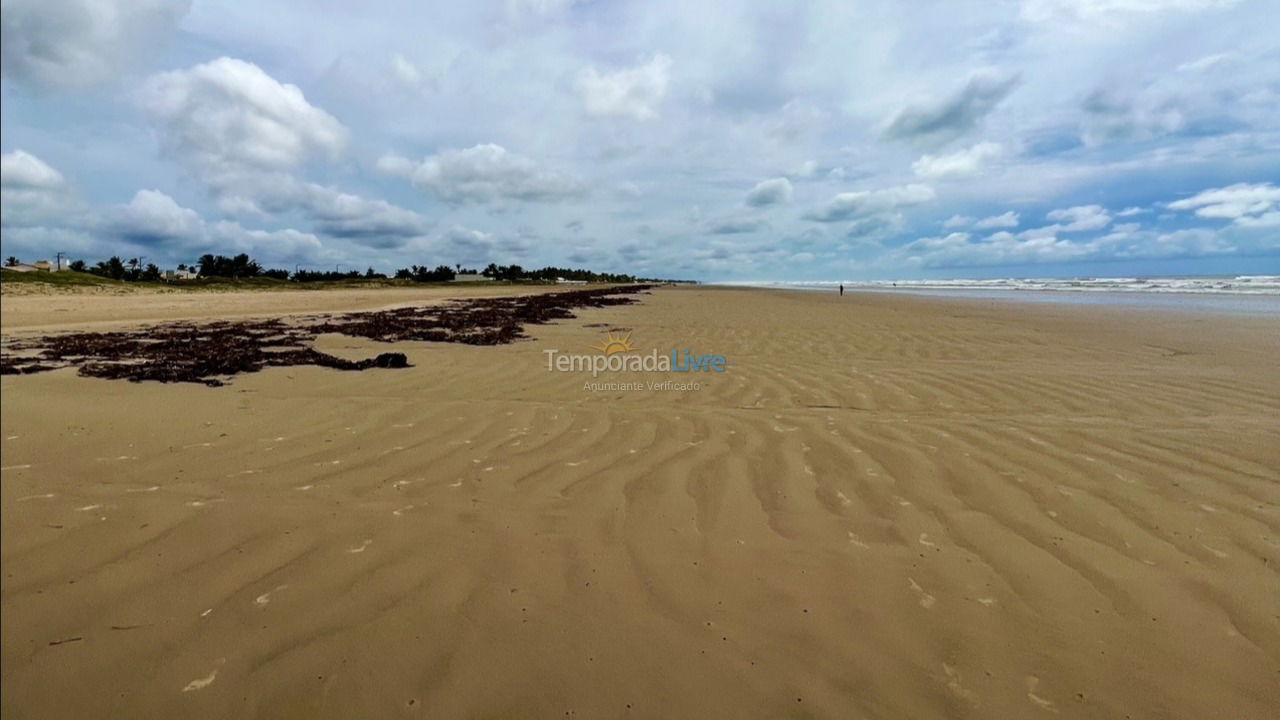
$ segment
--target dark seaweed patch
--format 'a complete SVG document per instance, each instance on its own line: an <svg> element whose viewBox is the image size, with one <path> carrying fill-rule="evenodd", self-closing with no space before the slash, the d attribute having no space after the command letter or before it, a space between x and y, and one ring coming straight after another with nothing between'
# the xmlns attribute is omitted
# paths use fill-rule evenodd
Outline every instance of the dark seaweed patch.
<svg viewBox="0 0 1280 720"><path fill-rule="evenodd" d="M0 350L0 374L28 374L75 366L83 376L135 381L191 382L220 387L229 376L279 366L312 365L342 370L409 367L403 353L387 353L354 362L315 350L311 345L318 334L333 333L385 342L414 341L452 342L479 345L501 345L526 337L523 327L573 317L572 308L601 307L634 303L633 295L648 289L646 285L621 287L523 296L458 300L439 305L301 318L289 322L279 319L234 322L170 323L134 331L73 333L6 342Z"/></svg>

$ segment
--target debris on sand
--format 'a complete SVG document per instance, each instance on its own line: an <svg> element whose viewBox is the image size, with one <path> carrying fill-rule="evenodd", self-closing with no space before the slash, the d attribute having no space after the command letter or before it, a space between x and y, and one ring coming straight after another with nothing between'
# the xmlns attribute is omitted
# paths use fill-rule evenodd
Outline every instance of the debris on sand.
<svg viewBox="0 0 1280 720"><path fill-rule="evenodd" d="M384 353L355 362L318 351L311 346L318 334L333 333L384 342L427 341L490 345L506 344L525 337L523 326L574 317L572 308L601 307L634 303L632 296L652 286L636 285L619 287L511 297L463 299L437 305L303 318L201 323L169 323L132 331L73 333L9 341L0 346L0 374L29 374L76 366L82 376L135 381L190 382L220 387L228 377L269 367L311 365L342 370L409 367L404 353Z"/></svg>

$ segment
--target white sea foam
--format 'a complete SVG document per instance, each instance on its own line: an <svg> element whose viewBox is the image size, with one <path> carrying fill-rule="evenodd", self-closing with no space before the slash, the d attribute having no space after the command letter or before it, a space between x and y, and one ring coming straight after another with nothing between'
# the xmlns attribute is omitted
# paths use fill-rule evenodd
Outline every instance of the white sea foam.
<svg viewBox="0 0 1280 720"><path fill-rule="evenodd" d="M1184 293L1250 295L1280 295L1280 275L1238 275L1230 276L1109 277L960 279L926 280L770 281L727 283L727 284L794 289L833 290L842 284L849 290L939 290L1038 291L1139 293Z"/></svg>

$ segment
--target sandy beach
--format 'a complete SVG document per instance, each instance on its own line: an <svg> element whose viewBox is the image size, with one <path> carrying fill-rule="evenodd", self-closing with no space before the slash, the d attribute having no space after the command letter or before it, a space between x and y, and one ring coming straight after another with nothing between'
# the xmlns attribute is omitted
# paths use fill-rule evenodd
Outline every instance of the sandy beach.
<svg viewBox="0 0 1280 720"><path fill-rule="evenodd" d="M576 319L525 328L531 339L494 347L373 341L322 334L316 347L352 360L395 349L413 367L352 372L297 366L235 376L225 387L81 378L71 369L0 379L3 702L5 718L717 718L1272 718L1280 696L1280 318L890 296L685 287L656 289L633 305L576 310ZM4 298L3 332L24 335L178 319L214 319L389 307L444 299L453 290ZM724 373L549 372L545 350L593 354L610 332L629 337L637 352L723 354ZM665 380L698 383L698 389L644 387Z"/></svg>

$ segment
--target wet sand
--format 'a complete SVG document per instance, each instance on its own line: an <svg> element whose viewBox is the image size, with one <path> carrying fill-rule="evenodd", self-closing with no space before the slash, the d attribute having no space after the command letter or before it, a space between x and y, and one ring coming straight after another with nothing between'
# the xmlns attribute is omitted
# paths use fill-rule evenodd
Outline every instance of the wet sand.
<svg viewBox="0 0 1280 720"><path fill-rule="evenodd" d="M577 310L578 319L526 328L534 339L494 348L320 336L319 349L349 358L404 351L414 368L347 373L315 367L271 368L216 388L80 378L70 371L0 379L3 704L6 718L400 717L1269 718L1280 700L1280 319L879 296L672 287L655 291L633 306ZM681 349L727 355L729 370L700 377L618 372L595 381L698 380L698 391L590 391L579 373L548 373L543 349L591 353L607 328L628 328L639 351ZM24 333L103 322L93 308L17 322ZM211 319L244 314L239 295L214 295L198 310ZM115 320L165 316L132 295ZM403 300L373 293L340 309L383 307Z"/></svg>

